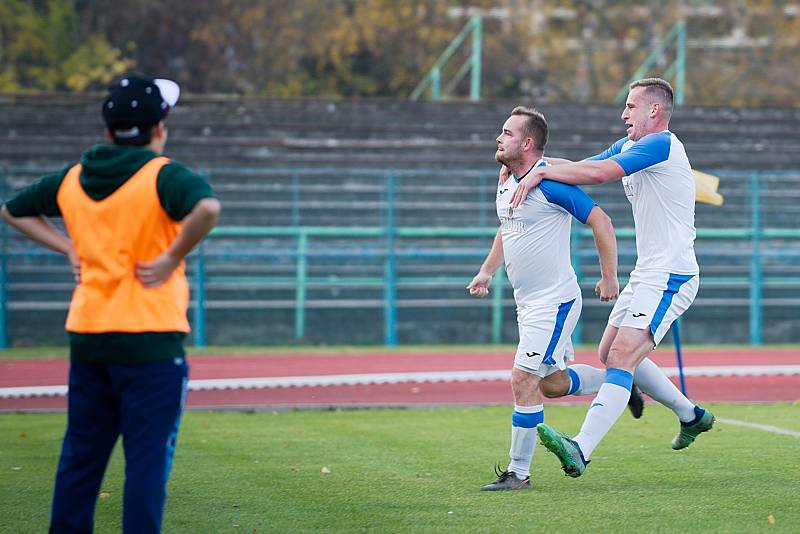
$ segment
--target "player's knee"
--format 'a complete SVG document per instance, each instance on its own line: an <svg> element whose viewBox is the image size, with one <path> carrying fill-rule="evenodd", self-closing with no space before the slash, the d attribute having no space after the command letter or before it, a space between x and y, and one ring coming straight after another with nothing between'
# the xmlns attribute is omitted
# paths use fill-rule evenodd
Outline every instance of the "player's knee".
<svg viewBox="0 0 800 534"><path fill-rule="evenodd" d="M629 343L623 342L617 343L615 342L607 353L604 363L607 368L625 368L631 366L635 357L635 347Z"/></svg>
<svg viewBox="0 0 800 534"><path fill-rule="evenodd" d="M632 329L624 333L621 331L614 340L608 352L608 357L605 363L607 368L614 368L633 369L654 347L652 336L648 330L636 330Z"/></svg>
<svg viewBox="0 0 800 534"><path fill-rule="evenodd" d="M538 389L540 384L537 383L537 376L524 372L515 369L512 373L511 382L510 380L511 386L515 399L529 398Z"/></svg>
<svg viewBox="0 0 800 534"><path fill-rule="evenodd" d="M510 383L512 390L516 396L522 392L526 390L527 381L516 374L512 374L511 378Z"/></svg>

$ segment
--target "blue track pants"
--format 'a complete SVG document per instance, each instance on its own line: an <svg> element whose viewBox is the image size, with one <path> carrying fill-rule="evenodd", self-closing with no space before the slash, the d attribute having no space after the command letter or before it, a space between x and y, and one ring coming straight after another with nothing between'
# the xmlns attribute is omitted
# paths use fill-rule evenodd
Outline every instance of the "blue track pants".
<svg viewBox="0 0 800 534"><path fill-rule="evenodd" d="M160 531L169 475L188 382L188 367L184 357L157 362L131 365L83 363L72 362L69 373L68 422L57 471L52 508L50 533L92 532L94 524L94 511L105 469L118 436L122 434L125 459L125 478L123 508L123 530L127 533L154 533Z"/></svg>

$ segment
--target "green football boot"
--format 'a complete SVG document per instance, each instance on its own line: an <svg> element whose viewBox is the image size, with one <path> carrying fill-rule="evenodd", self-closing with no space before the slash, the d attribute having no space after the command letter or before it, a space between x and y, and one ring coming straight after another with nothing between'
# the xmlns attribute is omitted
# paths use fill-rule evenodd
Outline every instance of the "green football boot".
<svg viewBox="0 0 800 534"><path fill-rule="evenodd" d="M559 460L566 475L570 477L577 478L583 474L589 462L585 460L578 444L564 434L562 434L546 424L542 423L537 426L537 432L542 443L549 451L556 455Z"/></svg>
<svg viewBox="0 0 800 534"><path fill-rule="evenodd" d="M677 450L684 449L694 442L698 435L711 429L715 421L714 415L709 411L696 406L695 411L697 418L691 423L685 423L681 422L680 431L675 437L672 442L672 449Z"/></svg>

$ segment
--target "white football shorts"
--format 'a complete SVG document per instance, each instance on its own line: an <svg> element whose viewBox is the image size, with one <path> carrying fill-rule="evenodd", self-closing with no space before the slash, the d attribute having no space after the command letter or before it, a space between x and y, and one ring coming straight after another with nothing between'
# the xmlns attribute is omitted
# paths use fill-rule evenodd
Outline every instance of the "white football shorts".
<svg viewBox="0 0 800 534"><path fill-rule="evenodd" d="M574 352L571 337L581 312L582 302L579 292L574 299L566 302L558 302L526 306L517 310L517 317L519 333L519 342L516 354L514 367L543 378L557 371L566 369L566 362L574 359Z"/></svg>
<svg viewBox="0 0 800 534"><path fill-rule="evenodd" d="M618 328L622 326L649 330L656 345L661 341L673 322L685 312L695 299L699 286L699 274L678 274L663 272L641 272L633 271L629 282L620 294L609 316L608 324Z"/></svg>

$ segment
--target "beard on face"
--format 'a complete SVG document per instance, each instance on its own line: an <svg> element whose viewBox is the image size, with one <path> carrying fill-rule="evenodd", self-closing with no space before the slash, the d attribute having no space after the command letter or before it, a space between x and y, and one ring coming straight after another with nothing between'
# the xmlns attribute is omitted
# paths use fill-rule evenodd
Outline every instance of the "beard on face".
<svg viewBox="0 0 800 534"><path fill-rule="evenodd" d="M502 152L496 150L495 156L495 160L499 163L508 166L516 161L518 158L515 157L515 153L507 147L505 147Z"/></svg>

